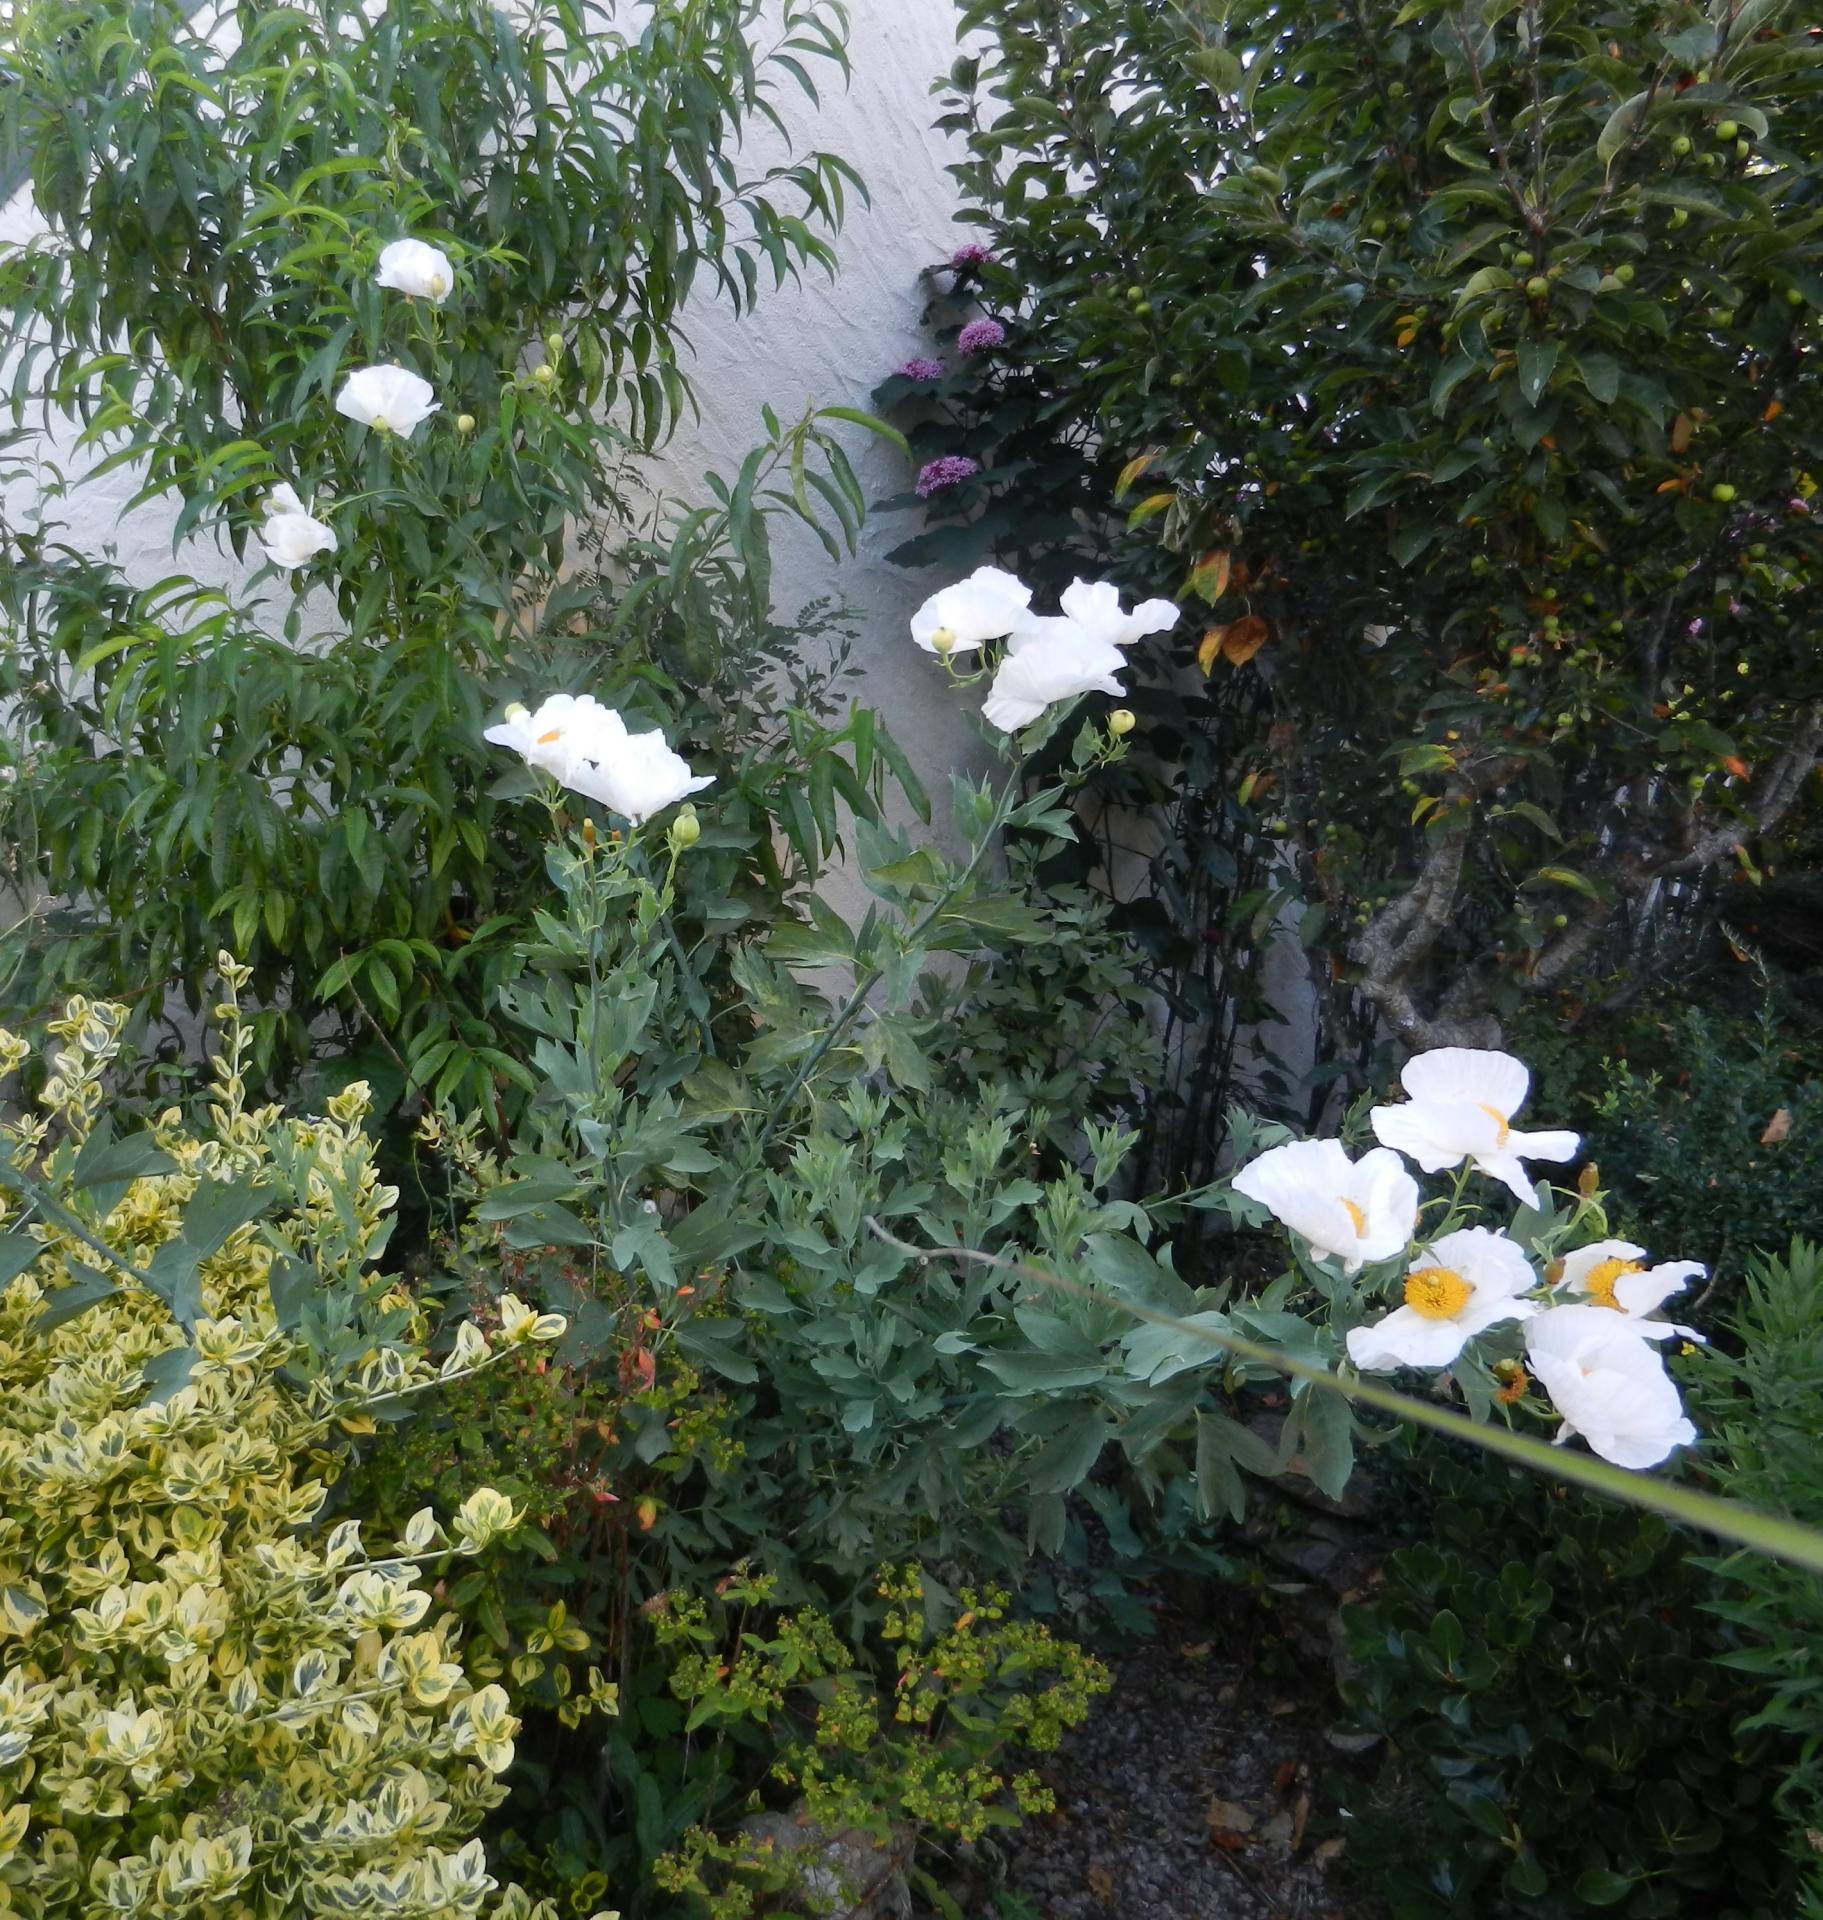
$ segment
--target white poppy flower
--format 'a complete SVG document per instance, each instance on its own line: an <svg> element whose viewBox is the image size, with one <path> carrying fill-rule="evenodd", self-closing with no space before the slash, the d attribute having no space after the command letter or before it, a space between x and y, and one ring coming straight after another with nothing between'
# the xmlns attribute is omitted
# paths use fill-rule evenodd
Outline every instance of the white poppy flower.
<svg viewBox="0 0 1823 1920"><path fill-rule="evenodd" d="M1351 1162L1339 1141L1327 1139L1287 1143L1261 1154L1231 1180L1234 1190L1266 1206L1281 1222L1307 1240L1317 1254L1338 1257L1349 1274L1366 1262L1387 1259L1408 1247L1416 1226L1419 1197L1416 1185L1396 1154L1382 1148L1370 1150L1359 1162Z"/></svg>
<svg viewBox="0 0 1823 1920"><path fill-rule="evenodd" d="M1645 1249L1624 1241L1610 1240L1591 1244L1563 1256L1558 1281L1593 1306L1617 1311L1636 1323L1657 1310L1673 1294L1707 1273L1702 1263L1684 1261L1649 1264ZM1703 1338L1692 1330L1665 1322L1649 1322L1634 1329L1660 1339L1673 1332L1694 1340Z"/></svg>
<svg viewBox="0 0 1823 1920"><path fill-rule="evenodd" d="M713 784L713 776L694 776L687 761L668 747L661 732L655 729L639 733L625 733L620 745L596 759L586 759L566 783L637 825L662 809Z"/></svg>
<svg viewBox="0 0 1823 1920"><path fill-rule="evenodd" d="M502 723L484 731L486 741L517 751L527 764L567 784L569 772L586 747L593 745L601 752L625 737L625 727L618 713L591 697L560 694L547 697L534 714L518 702L506 708Z"/></svg>
<svg viewBox="0 0 1823 1920"><path fill-rule="evenodd" d="M932 594L913 615L910 624L913 641L925 651L940 654L976 651L984 642L1004 637L1025 618L1033 591L1011 573L997 567L982 566L966 579Z"/></svg>
<svg viewBox="0 0 1823 1920"><path fill-rule="evenodd" d="M338 413L377 430L409 435L423 420L440 408L431 385L417 374L395 365L385 364L358 369L348 375L334 401Z"/></svg>
<svg viewBox="0 0 1823 1920"><path fill-rule="evenodd" d="M1656 1466L1679 1446L1693 1443L1698 1435L1684 1414L1679 1394L1655 1349L1642 1337L1649 1325L1598 1306L1570 1305L1541 1312L1527 1324L1527 1364L1562 1418L1559 1443L1579 1433L1600 1457L1628 1469Z"/></svg>
<svg viewBox="0 0 1823 1920"><path fill-rule="evenodd" d="M556 695L546 700L534 714L518 704L507 709L502 723L485 731L487 741L518 751L529 765L548 773L562 785L598 802L637 826L658 811L713 784L713 776L694 776L687 762L668 747L658 729L631 734L619 713L586 696Z"/></svg>
<svg viewBox="0 0 1823 1920"><path fill-rule="evenodd" d="M1115 675L1127 664L1118 649L1092 636L1067 617L1028 618L1009 635L1008 653L997 670L982 712L989 723L1009 733L1033 722L1051 705L1094 689L1118 695L1125 690Z"/></svg>
<svg viewBox="0 0 1823 1920"><path fill-rule="evenodd" d="M1119 590L1109 582L1091 583L1078 579L1060 596L1061 611L1094 637L1112 645L1125 647L1148 635L1175 627L1181 613L1174 601L1158 598L1145 601L1130 612L1122 612Z"/></svg>
<svg viewBox="0 0 1823 1920"><path fill-rule="evenodd" d="M1577 1154L1581 1138L1572 1131L1521 1132L1510 1126L1511 1118L1527 1097L1529 1074L1522 1062L1501 1051L1446 1047L1414 1055L1403 1067L1400 1081L1409 1098L1405 1104L1373 1108L1370 1119L1378 1140L1406 1154L1426 1173L1443 1172L1469 1159L1485 1174L1504 1183L1523 1204L1536 1206L1538 1195L1521 1162L1528 1158L1562 1162Z"/></svg>
<svg viewBox="0 0 1823 1920"><path fill-rule="evenodd" d="M389 243L380 253L376 275L376 285L441 304L454 285L453 267L446 254L425 242L408 238Z"/></svg>
<svg viewBox="0 0 1823 1920"><path fill-rule="evenodd" d="M1529 1317L1539 1310L1533 1302L1520 1298L1538 1283L1531 1264L1517 1244L1499 1232L1475 1226L1442 1236L1414 1259L1404 1286L1404 1304L1373 1325L1350 1329L1346 1341L1351 1360L1361 1370L1386 1370L1404 1366L1441 1368L1453 1362L1470 1339L1494 1324Z"/></svg>
<svg viewBox="0 0 1823 1920"><path fill-rule="evenodd" d="M271 563L288 571L308 564L318 553L336 548L336 536L327 524L313 517L290 483L280 482L262 502L263 525L258 537Z"/></svg>

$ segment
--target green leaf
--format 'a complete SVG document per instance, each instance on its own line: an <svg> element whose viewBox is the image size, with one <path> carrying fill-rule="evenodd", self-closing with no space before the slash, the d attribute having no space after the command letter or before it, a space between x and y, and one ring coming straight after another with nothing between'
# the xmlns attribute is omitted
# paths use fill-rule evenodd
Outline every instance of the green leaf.
<svg viewBox="0 0 1823 1920"><path fill-rule="evenodd" d="M1515 816L1525 820L1552 839L1562 842L1564 835L1550 814L1534 803L1525 801L1507 803L1490 809L1490 817Z"/></svg>
<svg viewBox="0 0 1823 1920"><path fill-rule="evenodd" d="M1458 385L1471 374L1477 371L1479 363L1473 358L1459 353L1454 353L1442 361L1433 377L1430 390L1430 404L1433 414L1441 417L1446 410L1448 399Z"/></svg>
<svg viewBox="0 0 1823 1920"><path fill-rule="evenodd" d="M43 1245L26 1232L12 1232L0 1236L0 1289L4 1288L35 1262L45 1251Z"/></svg>
<svg viewBox="0 0 1823 1920"><path fill-rule="evenodd" d="M1606 171L1633 137L1640 126L1651 97L1650 93L1643 91L1633 95L1614 109L1603 126L1596 143L1596 158Z"/></svg>
<svg viewBox="0 0 1823 1920"><path fill-rule="evenodd" d="M161 1405L188 1382L199 1356L193 1346L186 1342L181 1346L169 1349L157 1355L143 1366L142 1374L146 1387L145 1404Z"/></svg>
<svg viewBox="0 0 1823 1920"><path fill-rule="evenodd" d="M176 1164L148 1132L116 1140L107 1139L96 1133L85 1141L71 1170L71 1184L78 1189L86 1189L173 1171Z"/></svg>
<svg viewBox="0 0 1823 1920"><path fill-rule="evenodd" d="M1617 398L1620 384L1620 369L1618 363L1608 354L1590 351L1578 351L1574 356L1574 362L1585 387L1594 398L1605 405L1610 404Z"/></svg>
<svg viewBox="0 0 1823 1920"><path fill-rule="evenodd" d="M1536 406L1557 364L1561 350L1558 342L1551 340L1544 341L1528 340L1520 344L1517 350L1517 376L1519 387L1529 405Z"/></svg>
<svg viewBox="0 0 1823 1920"><path fill-rule="evenodd" d="M1100 1413L1085 1411L1044 1445L1026 1470L1026 1484L1033 1493L1070 1493L1087 1479L1114 1431L1111 1425Z"/></svg>
<svg viewBox="0 0 1823 1920"><path fill-rule="evenodd" d="M1608 890L1590 876L1569 868L1553 865L1538 868L1522 885L1529 886L1540 884L1566 888L1593 900L1604 900L1610 897Z"/></svg>
<svg viewBox="0 0 1823 1920"><path fill-rule="evenodd" d="M1395 564L1406 568L1439 537L1440 528L1415 524L1400 528L1393 536L1390 547Z"/></svg>
<svg viewBox="0 0 1823 1920"><path fill-rule="evenodd" d="M1012 896L973 899L951 907L940 916L939 925L957 922L1013 942L1044 940L1053 934L1051 924L1026 903Z"/></svg>
<svg viewBox="0 0 1823 1920"><path fill-rule="evenodd" d="M273 1204L273 1191L254 1187L250 1182L221 1182L205 1179L185 1209L179 1237L159 1248L140 1275L149 1289L165 1302L175 1320L189 1333L201 1309L200 1265L215 1254L233 1233L253 1220Z"/></svg>
<svg viewBox="0 0 1823 1920"><path fill-rule="evenodd" d="M1603 1867L1584 1871L1574 1883L1574 1893L1577 1900L1588 1906L1610 1906L1625 1898L1637 1882Z"/></svg>
<svg viewBox="0 0 1823 1920"><path fill-rule="evenodd" d="M911 451L909 443L901 432L889 423L868 412L844 406L827 406L818 410L818 417L837 419L862 428L885 440L909 457Z"/></svg>
<svg viewBox="0 0 1823 1920"><path fill-rule="evenodd" d="M50 1292L33 1324L40 1334L51 1332L95 1305L123 1291L109 1275L89 1269L79 1269L77 1276L64 1286Z"/></svg>

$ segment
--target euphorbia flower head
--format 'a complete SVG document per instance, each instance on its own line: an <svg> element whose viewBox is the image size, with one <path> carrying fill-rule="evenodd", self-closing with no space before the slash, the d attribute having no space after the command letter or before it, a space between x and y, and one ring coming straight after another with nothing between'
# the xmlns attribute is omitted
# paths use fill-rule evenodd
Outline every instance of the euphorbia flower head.
<svg viewBox="0 0 1823 1920"><path fill-rule="evenodd" d="M1521 1248L1502 1233L1474 1226L1442 1236L1414 1258L1404 1286L1404 1304L1373 1325L1350 1329L1346 1343L1351 1360L1362 1370L1391 1369L1405 1366L1439 1368L1453 1363L1469 1340L1492 1325L1533 1315L1539 1308L1521 1297L1535 1286L1538 1278Z"/></svg>
<svg viewBox="0 0 1823 1920"><path fill-rule="evenodd" d="M1391 1258L1408 1247L1416 1226L1419 1198L1417 1186L1397 1155L1383 1148L1372 1149L1358 1161L1351 1161L1339 1140L1326 1139L1286 1143L1261 1154L1232 1179L1233 1189L1265 1206L1274 1216L1308 1242L1317 1254L1341 1259L1345 1272L1354 1273L1366 1262Z"/></svg>
<svg viewBox="0 0 1823 1920"><path fill-rule="evenodd" d="M1004 637L1025 619L1033 591L1011 573L992 565L979 568L967 578L931 595L911 617L911 634L915 643L929 653L970 653L986 642Z"/></svg>
<svg viewBox="0 0 1823 1920"><path fill-rule="evenodd" d="M1426 1173L1446 1171L1469 1159L1479 1170L1504 1183L1524 1205L1536 1205L1538 1195L1521 1162L1528 1158L1562 1162L1576 1155L1581 1138L1572 1131L1521 1132L1510 1126L1512 1116L1525 1101L1530 1075L1522 1062L1502 1051L1447 1047L1414 1055L1403 1067L1400 1081L1409 1098L1406 1103L1373 1108L1370 1118L1377 1139L1409 1156Z"/></svg>
<svg viewBox="0 0 1823 1920"><path fill-rule="evenodd" d="M1572 1305L1541 1312L1527 1324L1527 1365L1562 1417L1559 1443L1579 1433L1597 1455L1621 1467L1640 1469L1659 1464L1677 1448L1698 1438L1658 1353L1643 1335L1649 1325L1598 1306Z"/></svg>

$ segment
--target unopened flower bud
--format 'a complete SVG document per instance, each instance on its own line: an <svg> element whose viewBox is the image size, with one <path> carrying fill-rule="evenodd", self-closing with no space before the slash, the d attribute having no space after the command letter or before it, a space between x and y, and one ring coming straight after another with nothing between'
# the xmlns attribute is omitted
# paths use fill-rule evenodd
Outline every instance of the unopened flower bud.
<svg viewBox="0 0 1823 1920"><path fill-rule="evenodd" d="M670 838L673 846L680 850L686 849L696 844L701 838L700 821L694 807L686 806L679 811L670 829Z"/></svg>
<svg viewBox="0 0 1823 1920"><path fill-rule="evenodd" d="M474 415L467 413L458 414L455 424L457 432L466 436L474 431L477 423Z"/></svg>
<svg viewBox="0 0 1823 1920"><path fill-rule="evenodd" d="M561 333L554 330L545 336L545 347L548 355L554 360L562 356L565 343Z"/></svg>
<svg viewBox="0 0 1823 1920"><path fill-rule="evenodd" d="M541 364L533 370L532 377L535 382L541 386L548 387L554 384L556 376L555 369L548 364Z"/></svg>
<svg viewBox="0 0 1823 1920"><path fill-rule="evenodd" d="M947 655L953 651L957 644L957 636L953 630L946 626L940 626L931 633L931 646L940 655Z"/></svg>
<svg viewBox="0 0 1823 1920"><path fill-rule="evenodd" d="M503 716L506 721L514 724L530 719L529 711L523 703L515 702L507 705Z"/></svg>
<svg viewBox="0 0 1823 1920"><path fill-rule="evenodd" d="M1121 708L1113 711L1109 714L1107 722L1109 732L1116 737L1122 737L1133 731L1137 723L1135 715L1129 709Z"/></svg>

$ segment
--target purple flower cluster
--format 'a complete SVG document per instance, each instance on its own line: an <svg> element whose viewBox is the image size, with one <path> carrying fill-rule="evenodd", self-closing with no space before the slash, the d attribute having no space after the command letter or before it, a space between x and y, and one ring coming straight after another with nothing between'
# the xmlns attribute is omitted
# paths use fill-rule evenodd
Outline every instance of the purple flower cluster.
<svg viewBox="0 0 1823 1920"><path fill-rule="evenodd" d="M988 262L992 257L990 249L981 243L966 243L955 250L951 257L950 264L952 268L960 271L978 267Z"/></svg>
<svg viewBox="0 0 1823 1920"><path fill-rule="evenodd" d="M961 483L979 472L980 468L976 461L964 455L947 454L928 462L919 472L915 486L918 497L927 499L936 493Z"/></svg>
<svg viewBox="0 0 1823 1920"><path fill-rule="evenodd" d="M970 354L994 349L1002 345L1006 337L1004 326L990 318L979 318L966 324L957 335L956 346L961 353Z"/></svg>
<svg viewBox="0 0 1823 1920"><path fill-rule="evenodd" d="M916 357L904 363L895 370L898 377L921 382L933 381L942 377L946 370L941 361L922 357Z"/></svg>

